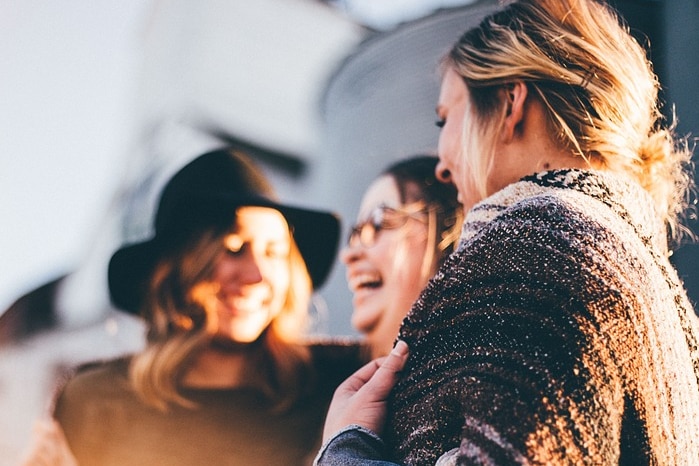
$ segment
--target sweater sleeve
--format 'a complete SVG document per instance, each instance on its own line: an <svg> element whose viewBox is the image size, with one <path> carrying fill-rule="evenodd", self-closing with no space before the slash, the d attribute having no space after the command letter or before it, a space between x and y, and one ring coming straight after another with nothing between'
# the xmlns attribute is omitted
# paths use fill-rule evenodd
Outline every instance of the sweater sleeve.
<svg viewBox="0 0 699 466"><path fill-rule="evenodd" d="M335 434L332 438L323 445L314 462L314 466L399 466L398 464L384 461L385 449L383 441L372 431L357 425L351 425Z"/></svg>

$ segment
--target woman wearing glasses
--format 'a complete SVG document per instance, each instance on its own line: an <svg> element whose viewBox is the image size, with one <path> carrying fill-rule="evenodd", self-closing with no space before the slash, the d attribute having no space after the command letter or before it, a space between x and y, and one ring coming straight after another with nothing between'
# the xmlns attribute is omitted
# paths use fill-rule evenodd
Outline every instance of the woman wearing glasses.
<svg viewBox="0 0 699 466"><path fill-rule="evenodd" d="M425 155L418 155L391 165L369 186L361 203L357 223L350 231L347 245L341 254L341 259L347 267L348 286L354 295L352 325L364 335L366 344L372 358L388 354L398 333L401 322L422 289L441 263L452 251L459 236L463 213L454 185L439 183L434 176L438 158Z"/></svg>

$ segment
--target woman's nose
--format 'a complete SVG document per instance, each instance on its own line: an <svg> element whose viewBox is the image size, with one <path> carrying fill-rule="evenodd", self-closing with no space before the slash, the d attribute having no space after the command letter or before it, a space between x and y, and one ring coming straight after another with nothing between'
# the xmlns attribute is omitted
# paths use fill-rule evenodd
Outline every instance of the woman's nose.
<svg viewBox="0 0 699 466"><path fill-rule="evenodd" d="M258 258L252 253L245 254L244 260L240 264L239 276L243 282L248 284L260 282L263 278L262 266Z"/></svg>
<svg viewBox="0 0 699 466"><path fill-rule="evenodd" d="M348 242L340 251L340 259L346 266L353 262L357 260L363 252L363 248L360 243L359 238L353 237Z"/></svg>

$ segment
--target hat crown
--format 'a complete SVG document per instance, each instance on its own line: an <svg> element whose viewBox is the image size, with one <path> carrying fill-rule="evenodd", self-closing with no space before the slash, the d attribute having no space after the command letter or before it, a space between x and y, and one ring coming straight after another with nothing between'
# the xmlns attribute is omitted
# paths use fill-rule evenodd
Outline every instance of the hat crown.
<svg viewBox="0 0 699 466"><path fill-rule="evenodd" d="M228 149L221 149L201 155L183 167L172 177L163 190L155 217L155 235L148 240L122 247L111 256L108 271L110 296L115 306L132 313L137 313L143 304L149 278L156 264L164 253L172 248L187 247L191 238L206 228L228 229L234 220L236 207L247 206L268 207L279 211L285 218L291 228L291 232L306 265L314 289L322 286L331 270L339 245L340 221L334 213L306 209L282 204L277 201L273 188L262 171L245 156Z"/></svg>
<svg viewBox="0 0 699 466"><path fill-rule="evenodd" d="M262 173L249 161L241 155L227 149L220 149L203 154L181 168L168 182L161 195L155 219L155 232L161 232L179 221L182 217L183 211L191 211L200 208L202 203L217 199L227 199L231 201L248 202L258 202L262 200L273 201L275 197L274 190Z"/></svg>

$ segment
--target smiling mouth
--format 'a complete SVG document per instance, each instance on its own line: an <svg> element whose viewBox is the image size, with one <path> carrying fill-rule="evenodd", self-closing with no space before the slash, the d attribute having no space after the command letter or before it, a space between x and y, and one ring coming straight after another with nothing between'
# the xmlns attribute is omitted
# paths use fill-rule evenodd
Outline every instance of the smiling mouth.
<svg viewBox="0 0 699 466"><path fill-rule="evenodd" d="M372 274L360 274L352 277L349 281L349 287L351 291L356 292L365 289L375 289L379 288L384 284L380 276Z"/></svg>
<svg viewBox="0 0 699 466"><path fill-rule="evenodd" d="M229 313L236 315L246 315L251 314L263 306L263 302L251 301L250 299L237 297L223 297L218 299L219 301Z"/></svg>

